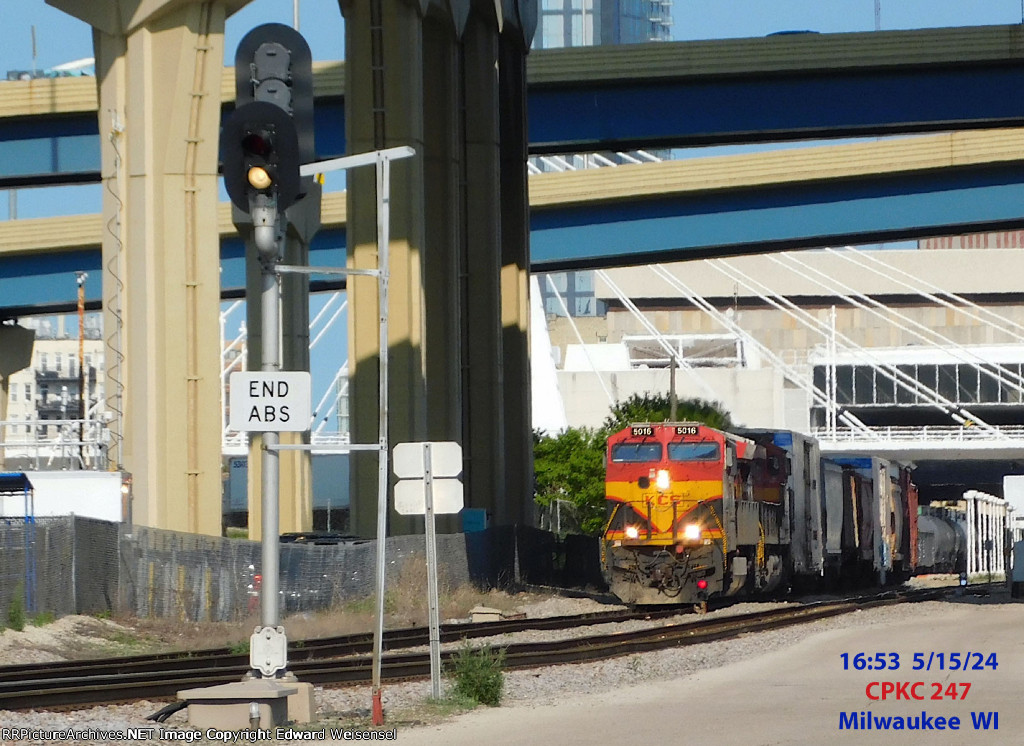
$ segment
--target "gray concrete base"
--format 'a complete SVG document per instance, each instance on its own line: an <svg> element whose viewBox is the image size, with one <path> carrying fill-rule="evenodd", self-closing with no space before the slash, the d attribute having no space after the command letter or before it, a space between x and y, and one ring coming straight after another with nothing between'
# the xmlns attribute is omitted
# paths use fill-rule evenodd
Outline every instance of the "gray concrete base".
<svg viewBox="0 0 1024 746"><path fill-rule="evenodd" d="M313 721L316 713L316 708L314 696L314 686L310 683L285 679L283 685L297 688L297 692L287 697L287 714L288 720L297 723L308 723Z"/></svg>
<svg viewBox="0 0 1024 746"><path fill-rule="evenodd" d="M258 705L260 717L258 727L262 729L273 728L286 722L289 718L289 698L299 692L298 683L284 685L276 682L262 679L253 679L240 682L179 691L176 698L189 701L188 711L189 723L194 728L214 728L226 730L241 730L250 728L250 707L254 702ZM311 684L310 689L309 697L312 698Z"/></svg>

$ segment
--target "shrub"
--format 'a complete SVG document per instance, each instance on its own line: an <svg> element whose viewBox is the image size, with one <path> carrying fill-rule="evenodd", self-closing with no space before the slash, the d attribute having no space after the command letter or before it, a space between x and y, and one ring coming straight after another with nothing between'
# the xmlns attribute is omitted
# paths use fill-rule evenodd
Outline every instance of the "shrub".
<svg viewBox="0 0 1024 746"><path fill-rule="evenodd" d="M24 603L24 588L23 584L19 584L16 589L10 600L7 611L7 626L17 631L23 631L26 621Z"/></svg>
<svg viewBox="0 0 1024 746"><path fill-rule="evenodd" d="M452 696L459 698L466 698L485 705L496 706L500 703L503 691L504 679L502 668L504 663L504 649L499 649L496 653L488 645L480 649L473 649L466 641L446 666L448 675L453 681Z"/></svg>
<svg viewBox="0 0 1024 746"><path fill-rule="evenodd" d="M53 613L48 611L45 611L38 614L32 618L31 622L33 626L40 627L53 623L55 621L55 617Z"/></svg>

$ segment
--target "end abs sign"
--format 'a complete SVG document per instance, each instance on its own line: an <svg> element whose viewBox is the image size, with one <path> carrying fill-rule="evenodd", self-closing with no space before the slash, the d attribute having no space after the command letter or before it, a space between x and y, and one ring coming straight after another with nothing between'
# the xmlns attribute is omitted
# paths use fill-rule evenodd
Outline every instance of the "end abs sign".
<svg viewBox="0 0 1024 746"><path fill-rule="evenodd" d="M297 432L309 430L311 416L311 391L310 374L306 372L284 371L280 372L235 372L230 375L229 428L236 431L277 432Z"/></svg>

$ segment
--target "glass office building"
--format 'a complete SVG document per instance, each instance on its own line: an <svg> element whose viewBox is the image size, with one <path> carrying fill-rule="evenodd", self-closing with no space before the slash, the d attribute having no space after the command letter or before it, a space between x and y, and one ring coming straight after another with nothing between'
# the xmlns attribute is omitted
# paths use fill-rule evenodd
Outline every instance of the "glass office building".
<svg viewBox="0 0 1024 746"><path fill-rule="evenodd" d="M533 49L548 49L566 47L665 41L671 39L671 0L540 0L540 19L533 45Z"/></svg>

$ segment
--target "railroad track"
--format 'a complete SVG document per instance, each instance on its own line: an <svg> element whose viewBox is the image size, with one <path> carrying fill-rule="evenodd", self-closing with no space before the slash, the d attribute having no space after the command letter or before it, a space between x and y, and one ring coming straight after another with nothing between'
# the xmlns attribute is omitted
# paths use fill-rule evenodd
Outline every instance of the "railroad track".
<svg viewBox="0 0 1024 746"><path fill-rule="evenodd" d="M235 682L249 671L248 656L221 649L184 654L167 654L88 661L0 667L0 710L62 708L133 700L173 698L178 690ZM730 638L738 635L812 621L875 606L940 598L949 588L885 593L750 613L715 619L703 619L624 633L585 636L569 640L504 645L506 669L580 662ZM322 685L351 685L370 682L372 667L372 635L362 634L297 642L289 651L289 668L300 680ZM441 642L535 630L554 630L639 619L655 620L680 615L680 608L592 613L578 616L465 624L442 625ZM389 681L430 677L428 652L387 652L429 644L426 628L387 631L385 635L385 654L382 660L382 678ZM442 661L451 657L451 651L442 651Z"/></svg>

